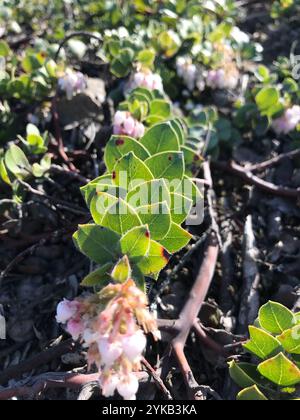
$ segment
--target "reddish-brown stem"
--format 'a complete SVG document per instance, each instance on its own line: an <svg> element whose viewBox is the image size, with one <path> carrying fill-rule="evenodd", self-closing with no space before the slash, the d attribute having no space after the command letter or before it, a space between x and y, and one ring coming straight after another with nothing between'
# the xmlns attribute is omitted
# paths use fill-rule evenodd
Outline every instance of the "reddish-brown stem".
<svg viewBox="0 0 300 420"><path fill-rule="evenodd" d="M52 100L52 113L54 126L55 130L56 138L58 145L58 150L59 154L63 161L67 164L71 171L78 172L77 168L74 165L69 159L65 151L64 147L62 134L60 125L58 112L57 109L57 104L56 95Z"/></svg>
<svg viewBox="0 0 300 420"><path fill-rule="evenodd" d="M159 376L155 370L145 358L142 358L142 363L146 369L153 378L158 387L163 393L165 396L167 400L173 400L173 399L169 391L166 387L160 376Z"/></svg>
<svg viewBox="0 0 300 420"><path fill-rule="evenodd" d="M203 262L198 276L187 301L180 315L178 323L179 332L176 337L172 340L172 347L175 355L179 363L188 391L191 391L191 397L197 399L197 389L198 385L194 378L193 374L184 353L185 344L191 329L195 324L198 315L209 289L214 274L218 256L219 248L218 240L216 235L213 231L207 240L206 250Z"/></svg>
<svg viewBox="0 0 300 420"><path fill-rule="evenodd" d="M205 347L214 351L218 354L225 356L229 355L228 354L224 347L211 338L202 327L198 320L197 319L194 323L193 327L199 339L205 346Z"/></svg>

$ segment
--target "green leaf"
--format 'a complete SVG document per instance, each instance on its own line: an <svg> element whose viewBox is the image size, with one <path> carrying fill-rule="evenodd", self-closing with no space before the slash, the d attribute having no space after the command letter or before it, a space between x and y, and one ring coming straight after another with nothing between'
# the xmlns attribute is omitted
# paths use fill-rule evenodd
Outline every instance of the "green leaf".
<svg viewBox="0 0 300 420"><path fill-rule="evenodd" d="M180 146L181 144L182 146L185 142L185 136L184 132L183 125L182 121L178 118L170 120L170 123L173 129L176 131Z"/></svg>
<svg viewBox="0 0 300 420"><path fill-rule="evenodd" d="M257 370L257 366L252 364L246 363L237 363L234 361L229 362L229 372L231 377L236 383L236 384L242 388L245 388L260 384L262 382L262 378Z"/></svg>
<svg viewBox="0 0 300 420"><path fill-rule="evenodd" d="M258 107L262 114L263 115L268 115L272 116L273 114L272 108L273 108L278 105L280 99L280 95L278 89L271 87L267 88L264 88L256 95L255 100Z"/></svg>
<svg viewBox="0 0 300 420"><path fill-rule="evenodd" d="M180 225L185 221L191 210L192 209L193 201L187 197L186 197L181 194L176 193L172 193L171 196L171 209L170 207L172 221L177 224Z"/></svg>
<svg viewBox="0 0 300 420"><path fill-rule="evenodd" d="M44 139L40 134L40 132L38 128L32 124L28 124L26 128L27 135L26 138L28 144L27 145L32 153L40 154L41 153L45 153L47 150Z"/></svg>
<svg viewBox="0 0 300 420"><path fill-rule="evenodd" d="M151 49L147 49L140 51L137 56L137 61L142 64L146 65L148 67L152 67L154 63L155 57L155 51Z"/></svg>
<svg viewBox="0 0 300 420"><path fill-rule="evenodd" d="M150 115L159 116L160 118L167 119L171 114L171 104L168 102L162 99L156 99L151 102L150 107ZM172 148L168 150L178 150ZM162 151L164 150L159 150Z"/></svg>
<svg viewBox="0 0 300 420"><path fill-rule="evenodd" d="M120 199L108 209L104 216L101 224L111 230L119 234L123 235L130 230L137 226L141 226L142 224L141 220L138 215L136 211L127 203L124 200Z"/></svg>
<svg viewBox="0 0 300 420"><path fill-rule="evenodd" d="M130 72L132 67L132 64L134 57L135 54L133 50L129 48L125 48L120 51L118 56L112 60L111 65L111 72L117 77L123 77L127 76Z"/></svg>
<svg viewBox="0 0 300 420"><path fill-rule="evenodd" d="M146 286L146 282L145 277L141 270L140 270L138 266L134 266L132 272L132 278L136 284L139 289L145 293L147 293Z"/></svg>
<svg viewBox="0 0 300 420"><path fill-rule="evenodd" d="M148 167L142 160L138 158L131 152L130 152L119 160L115 166L113 173L113 178L116 184L122 187L130 190L140 184L154 179L150 169Z"/></svg>
<svg viewBox="0 0 300 420"><path fill-rule="evenodd" d="M111 172L114 168L118 160L119 160L130 152L134 153L136 157L142 160L146 160L150 155L149 153L143 145L135 139L127 136L112 136L106 146L104 155L104 159L107 169Z"/></svg>
<svg viewBox="0 0 300 420"><path fill-rule="evenodd" d="M121 259L120 259L113 269L111 275L112 279L116 281L116 282L123 283L127 281L131 276L132 272L128 257L126 255Z"/></svg>
<svg viewBox="0 0 300 420"><path fill-rule="evenodd" d="M90 224L86 225L80 225L78 230L73 237L78 248L84 254L93 261L99 264L105 264L110 263L115 260L121 252L120 247L120 236L114 232L104 227L99 226L97 225Z"/></svg>
<svg viewBox="0 0 300 420"><path fill-rule="evenodd" d="M7 57L11 52L11 50L8 44L3 40L1 40L0 43L0 57Z"/></svg>
<svg viewBox="0 0 300 420"><path fill-rule="evenodd" d="M2 157L0 160L0 175L2 179L6 184L11 185L11 182L7 172L7 170L5 166L4 160Z"/></svg>
<svg viewBox="0 0 300 420"><path fill-rule="evenodd" d="M117 202L118 202L118 197L105 192L97 192L93 197L91 200L90 205L90 209L93 219L95 223L101 225L105 214L109 208Z"/></svg>
<svg viewBox="0 0 300 420"><path fill-rule="evenodd" d="M282 345L285 351L290 352L288 353L300 355L300 326L298 325L294 327L285 331L278 337L277 337L279 341Z"/></svg>
<svg viewBox="0 0 300 420"><path fill-rule="evenodd" d="M300 383L300 371L296 365L292 362L282 353L281 353L276 356L262 363L258 367L258 371L266 378L277 385L286 387L295 385Z"/></svg>
<svg viewBox="0 0 300 420"><path fill-rule="evenodd" d="M150 247L150 234L148 226L138 226L129 231L122 237L120 242L121 248L123 254L128 255L129 259L133 261L133 262L137 262L148 254Z"/></svg>
<svg viewBox="0 0 300 420"><path fill-rule="evenodd" d="M171 122L164 122L156 125L150 128L144 136L140 139L140 143L144 145L152 156L162 152L171 151L179 151L180 147L179 140L176 132L172 126Z"/></svg>
<svg viewBox="0 0 300 420"><path fill-rule="evenodd" d="M269 82L270 78L270 73L269 69L265 66L263 65L259 65L255 74L258 79L259 80L265 83Z"/></svg>
<svg viewBox="0 0 300 420"><path fill-rule="evenodd" d="M31 167L27 158L23 151L17 146L15 145L11 145L8 151L6 152L5 157L5 162L6 166L11 173L15 176L21 178L28 176L31 172Z"/></svg>
<svg viewBox="0 0 300 420"><path fill-rule="evenodd" d="M259 321L262 328L273 334L281 334L286 330L293 327L295 324L295 318L293 313L288 309L284 306L279 303L270 301L262 307L259 312Z"/></svg>
<svg viewBox="0 0 300 420"><path fill-rule="evenodd" d="M260 358L263 359L270 357L279 352L283 350L280 342L270 334L263 330L250 325L249 330L251 339L247 343L243 345L243 347Z"/></svg>
<svg viewBox="0 0 300 420"><path fill-rule="evenodd" d="M97 269L91 273L86 276L81 283L81 286L86 287L104 286L110 282L111 278L110 273L112 269L113 265L114 264L108 263Z"/></svg>
<svg viewBox="0 0 300 420"><path fill-rule="evenodd" d="M160 242L166 249L170 254L175 253L179 251L183 248L189 243L192 238L192 235L190 234L180 226L175 223L172 223L169 231L166 237L162 240Z"/></svg>
<svg viewBox="0 0 300 420"><path fill-rule="evenodd" d="M138 264L139 269L141 270L143 274L152 277L156 278L157 274L168 264L170 258L170 254L158 243L154 241L151 241L148 256L142 259Z"/></svg>
<svg viewBox="0 0 300 420"><path fill-rule="evenodd" d="M185 197L192 200L194 205L200 200L203 200L203 196L199 189L199 188L189 177L185 176L183 180L176 184L175 182L175 188L172 192L183 195Z"/></svg>
<svg viewBox="0 0 300 420"><path fill-rule="evenodd" d="M203 159L201 155L197 152L190 148L186 146L182 146L181 149L184 154L185 166L187 175L192 176L197 173L203 162Z"/></svg>
<svg viewBox="0 0 300 420"><path fill-rule="evenodd" d="M138 213L140 218L144 224L148 225L152 239L157 240L161 240L166 237L170 229L171 225L171 217L170 210L166 202L162 203L159 203L151 205L143 206L136 209L137 213Z"/></svg>
<svg viewBox="0 0 300 420"><path fill-rule="evenodd" d="M252 400L261 401L267 401L268 399L260 390L255 384L254 386L247 388L243 390L238 394L237 399L237 400L242 401L254 401Z"/></svg>
<svg viewBox="0 0 300 420"><path fill-rule="evenodd" d="M147 159L145 163L149 168L155 178L164 178L171 181L178 180L182 180L185 170L184 160L184 156L182 152L164 152L153 156Z"/></svg>
<svg viewBox="0 0 300 420"><path fill-rule="evenodd" d="M168 206L171 206L171 197L170 192L164 179L156 179L141 184L127 193L126 200L129 204L135 208L152 204L158 204L156 203L166 202Z"/></svg>

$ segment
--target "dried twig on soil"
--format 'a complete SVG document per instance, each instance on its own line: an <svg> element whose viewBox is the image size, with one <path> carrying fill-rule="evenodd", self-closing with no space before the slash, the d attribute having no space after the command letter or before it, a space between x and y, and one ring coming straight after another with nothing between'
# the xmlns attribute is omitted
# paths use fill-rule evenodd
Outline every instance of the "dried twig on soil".
<svg viewBox="0 0 300 420"><path fill-rule="evenodd" d="M34 188L29 184L28 183L21 180L18 181L31 193L37 196L42 197L48 200L54 204L59 206L63 209L77 215L83 215L87 216L88 214L89 213L82 208L71 203L52 197L41 191Z"/></svg>
<svg viewBox="0 0 300 420"><path fill-rule="evenodd" d="M94 374L84 375L80 374L60 373L46 373L48 374L43 374L36 377L32 378L21 385L12 388L8 388L0 391L0 400L6 400L17 397L31 398L31 399L35 397L47 389L54 388L68 388L77 389L90 382L93 382L99 379L99 374Z"/></svg>
<svg viewBox="0 0 300 420"><path fill-rule="evenodd" d="M253 165L246 166L246 170L253 172L261 172L274 166L277 165L286 159L291 159L296 158L300 156L300 150L299 148L289 152L281 154L275 157L260 163Z"/></svg>
<svg viewBox="0 0 300 420"><path fill-rule="evenodd" d="M17 397L22 398L28 398L32 399L48 389L64 388L79 389L88 384L97 382L99 379L99 373L87 374L65 373L50 372L35 377L23 382L15 387L0 390L0 400L6 400ZM145 372L140 372L136 374L139 380L146 378L148 378L148 374Z"/></svg>
<svg viewBox="0 0 300 420"><path fill-rule="evenodd" d="M74 172L68 169L65 169L57 165L52 165L50 169L50 172L54 174L60 174L68 176L84 184L86 184L91 181L87 178L76 172Z"/></svg>
<svg viewBox="0 0 300 420"><path fill-rule="evenodd" d="M12 366L0 373L0 385L7 383L9 380L19 378L23 374L31 371L39 366L47 364L53 360L58 358L67 353L73 351L75 346L72 339L69 339L59 344L54 347L49 348L48 350L44 351L37 355L17 365Z"/></svg>
<svg viewBox="0 0 300 420"><path fill-rule="evenodd" d="M300 199L300 188L294 189L282 186L278 186L272 183L266 181L258 177L251 172L245 167L243 167L232 161L228 163L224 162L214 162L213 165L214 168L231 173L238 176L246 182L247 184L256 186L261 189L271 194L283 197L296 199Z"/></svg>
<svg viewBox="0 0 300 420"><path fill-rule="evenodd" d="M244 264L243 269L244 275L243 290L240 308L238 334L247 335L248 326L253 324L257 316L260 303L260 299L258 289L260 282L260 277L256 260L258 256L258 249L256 248L254 232L253 231L252 216L249 215L246 221L244 233Z"/></svg>

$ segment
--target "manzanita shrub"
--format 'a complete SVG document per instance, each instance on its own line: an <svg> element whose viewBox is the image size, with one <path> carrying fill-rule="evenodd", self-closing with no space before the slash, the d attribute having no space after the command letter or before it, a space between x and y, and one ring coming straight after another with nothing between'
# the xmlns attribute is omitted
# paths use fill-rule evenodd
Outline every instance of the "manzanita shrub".
<svg viewBox="0 0 300 420"><path fill-rule="evenodd" d="M244 346L245 350L252 354L252 363L237 363L234 361L230 363L230 374L234 381L243 389L238 395L238 400L294 400L300 398L300 315L292 312L281 304L270 301L260 309L259 316L255 326L249 326L250 340Z"/></svg>
<svg viewBox="0 0 300 420"><path fill-rule="evenodd" d="M134 372L140 369L141 357L146 345L145 334L151 333L155 339L160 337L155 320L147 309L146 278L156 280L164 267L168 264L170 257L188 244L193 236L182 227L192 208L202 198L199 189L190 177L194 164L201 162L197 153L187 147L184 128L179 119L160 121L171 115L170 105L156 93L142 88L133 91L117 113L118 123L122 118L122 113L130 113L136 118L143 119L148 126L145 133L139 139L123 134L113 134L105 148L104 159L107 170L105 174L83 187L82 191L94 222L80 226L74 237L77 247L98 267L83 280L82 285L95 290L73 301L64 301L59 304L57 312L57 321L66 325L66 329L76 340L80 339L86 348L89 366L96 365L99 372L100 385L104 396L113 396L116 390L124 399L134 399L138 388L138 382ZM134 125L133 117L127 115L123 129L131 129Z"/></svg>

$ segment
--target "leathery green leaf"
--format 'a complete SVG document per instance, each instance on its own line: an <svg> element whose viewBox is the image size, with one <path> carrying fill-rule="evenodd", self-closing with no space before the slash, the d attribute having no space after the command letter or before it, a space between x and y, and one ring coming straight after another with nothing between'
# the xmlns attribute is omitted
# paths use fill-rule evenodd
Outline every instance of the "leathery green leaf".
<svg viewBox="0 0 300 420"><path fill-rule="evenodd" d="M179 140L176 132L172 126L171 122L162 122L151 127L147 132L140 140L141 144L143 144L150 153L152 155L168 151L179 151L180 147Z"/></svg>
<svg viewBox="0 0 300 420"><path fill-rule="evenodd" d="M154 241L151 241L148 256L143 258L138 264L139 269L141 270L144 275L151 277L156 278L158 272L159 272L169 263L170 255L163 246L158 243Z"/></svg>
<svg viewBox="0 0 300 420"><path fill-rule="evenodd" d="M137 226L141 226L142 224L141 220L138 215L134 208L133 208L127 203L123 200L119 199L116 203L111 206L106 212L101 223L102 225L115 232L119 234L123 235L130 230Z"/></svg>
<svg viewBox="0 0 300 420"><path fill-rule="evenodd" d="M108 170L108 171L112 172L116 164L122 157L126 155L130 152L134 152L135 156L142 160L146 160L150 155L149 153L143 145L135 139L127 136L119 136L113 135L109 141L106 146L104 156L104 161Z"/></svg>
<svg viewBox="0 0 300 420"><path fill-rule="evenodd" d="M150 233L149 229L147 225L141 226L136 227L129 231L122 237L120 242L121 246L122 253L128 255L129 259L135 262L137 262L148 254L150 246Z"/></svg>
<svg viewBox="0 0 300 420"><path fill-rule="evenodd" d="M287 387L299 384L300 382L300 371L298 367L289 359L282 353L277 354L279 355L265 361L258 366L258 371L266 378L277 385Z"/></svg>
<svg viewBox="0 0 300 420"><path fill-rule="evenodd" d="M140 159L135 156L134 153L131 152L121 158L116 164L113 171L113 179L115 183L119 186L130 190L144 182L146 182L154 179L154 177L147 165Z"/></svg>
<svg viewBox="0 0 300 420"><path fill-rule="evenodd" d="M145 163L155 178L164 178L171 181L176 180L182 180L185 171L184 156L182 152L165 152L154 155L146 160Z"/></svg>
<svg viewBox="0 0 300 420"><path fill-rule="evenodd" d="M80 251L93 261L99 264L105 264L110 263L115 260L120 253L120 236L114 232L104 227L99 226L97 225L89 224L87 225L80 225L78 230L73 236L76 244Z"/></svg>
<svg viewBox="0 0 300 420"><path fill-rule="evenodd" d="M171 254L177 252L186 246L190 241L192 239L192 235L190 234L180 226L175 223L172 223L169 231L166 237L162 240L160 242L167 251Z"/></svg>
<svg viewBox="0 0 300 420"><path fill-rule="evenodd" d="M143 206L136 209L137 213L144 224L148 225L151 236L152 239L156 240L160 240L166 237L170 229L171 225L171 217L170 210L166 202L162 203L159 203L147 206Z"/></svg>

